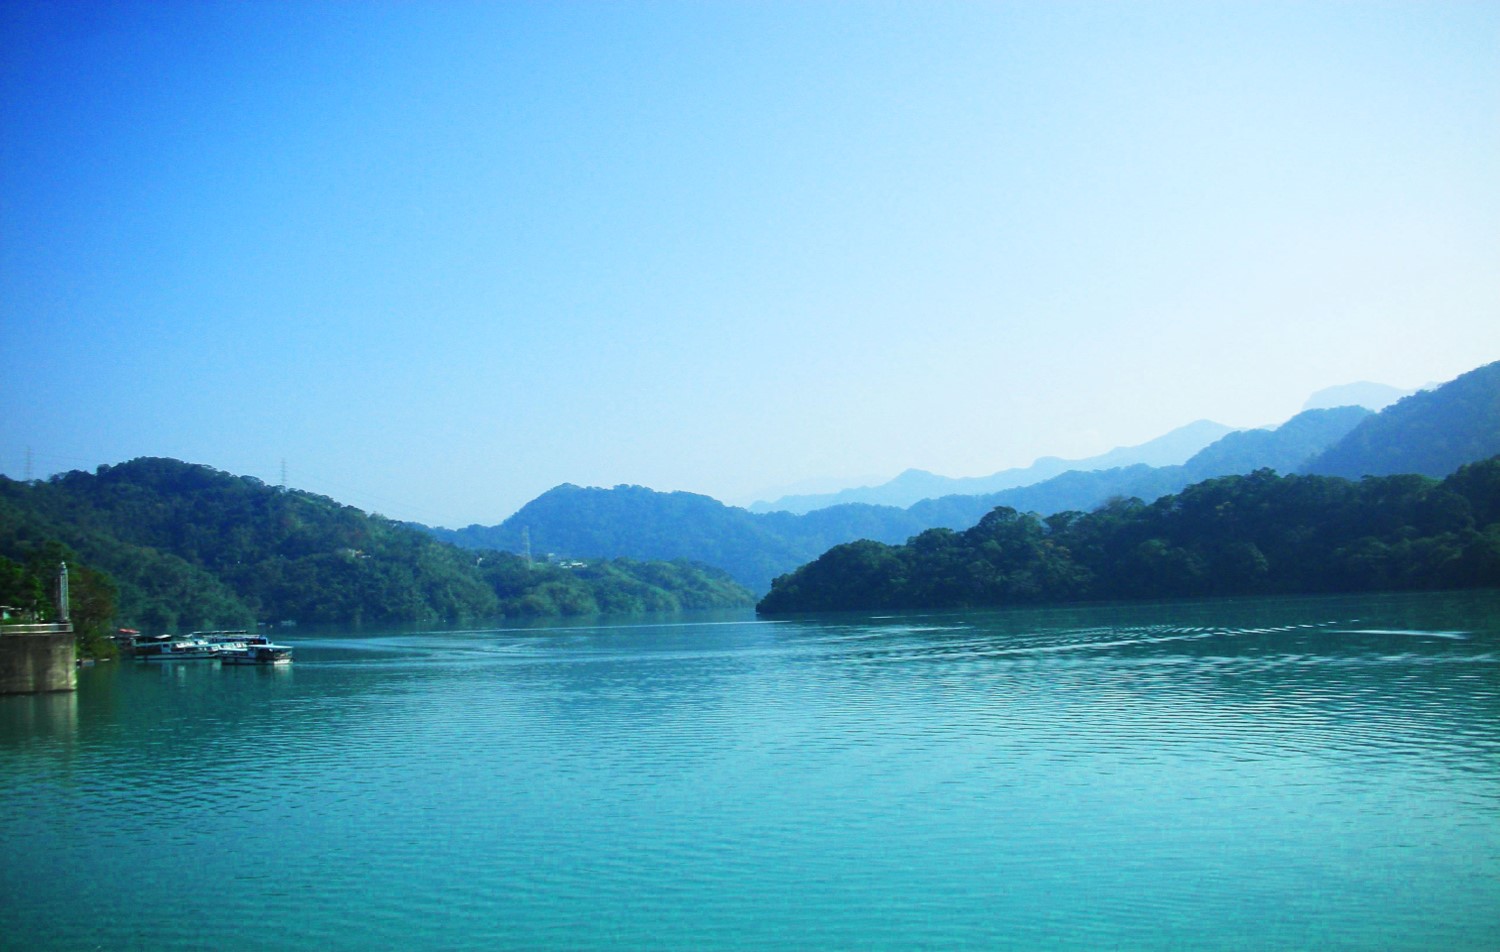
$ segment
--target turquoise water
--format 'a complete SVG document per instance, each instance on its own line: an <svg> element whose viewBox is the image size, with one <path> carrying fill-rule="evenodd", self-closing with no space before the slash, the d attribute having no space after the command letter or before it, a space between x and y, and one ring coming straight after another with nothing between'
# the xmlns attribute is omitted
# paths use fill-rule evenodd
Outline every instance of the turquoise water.
<svg viewBox="0 0 1500 952"><path fill-rule="evenodd" d="M1222 601L1117 608L759 621L747 615L611 625L439 632L301 632L290 670L113 664L82 670L77 695L0 698L0 947L19 949L1240 949L1456 950L1500 948L1500 593L1457 596Z"/></svg>

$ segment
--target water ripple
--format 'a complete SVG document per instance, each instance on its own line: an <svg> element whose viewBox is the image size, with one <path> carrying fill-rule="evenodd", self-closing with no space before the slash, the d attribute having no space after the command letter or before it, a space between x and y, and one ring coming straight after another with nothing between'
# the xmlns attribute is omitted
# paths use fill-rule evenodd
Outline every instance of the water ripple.
<svg viewBox="0 0 1500 952"><path fill-rule="evenodd" d="M7 778L7 811L0 815L0 932L29 948L298 949L804 948L1485 948L1500 927L1500 642L1491 601L1463 611L1436 597L1424 601L1340 600L883 617L865 620L346 634L308 640L291 671L90 669L76 698L0 705L0 774ZM173 897L174 907L119 901L123 894Z"/></svg>

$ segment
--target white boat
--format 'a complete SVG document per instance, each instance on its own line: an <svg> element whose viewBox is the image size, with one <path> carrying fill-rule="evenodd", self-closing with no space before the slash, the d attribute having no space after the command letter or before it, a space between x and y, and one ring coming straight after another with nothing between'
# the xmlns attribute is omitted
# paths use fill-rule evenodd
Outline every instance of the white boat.
<svg viewBox="0 0 1500 952"><path fill-rule="evenodd" d="M292 647L272 644L260 639L239 647L225 648L218 655L222 664L229 665L277 665L290 664L292 660Z"/></svg>
<svg viewBox="0 0 1500 952"><path fill-rule="evenodd" d="M200 660L208 660L218 657L221 649L201 639L168 640L161 638L136 641L132 647L132 653L137 660L158 662Z"/></svg>

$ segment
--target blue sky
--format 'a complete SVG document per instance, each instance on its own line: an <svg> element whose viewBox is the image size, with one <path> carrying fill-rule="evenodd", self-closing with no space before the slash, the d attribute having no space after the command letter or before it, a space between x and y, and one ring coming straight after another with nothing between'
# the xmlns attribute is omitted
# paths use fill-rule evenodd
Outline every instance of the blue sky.
<svg viewBox="0 0 1500 952"><path fill-rule="evenodd" d="M1449 3L37 3L3 1L0 15L0 472L36 476L149 455L182 459L290 483L386 515L448 526L498 522L552 485L633 483L745 502L807 479L883 480L911 466L959 477L1142 442L1199 417L1244 427L1286 420L1319 388L1366 379L1406 387L1449 379L1500 354L1500 5Z"/></svg>

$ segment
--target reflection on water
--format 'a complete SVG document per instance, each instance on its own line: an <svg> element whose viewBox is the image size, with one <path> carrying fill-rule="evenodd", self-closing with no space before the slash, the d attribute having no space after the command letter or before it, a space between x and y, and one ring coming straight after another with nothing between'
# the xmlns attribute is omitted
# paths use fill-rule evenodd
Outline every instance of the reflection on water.
<svg viewBox="0 0 1500 952"><path fill-rule="evenodd" d="M0 696L0 742L8 745L41 741L56 741L65 743L71 739L77 727L78 715L78 695L73 692L51 692L39 694Z"/></svg>
<svg viewBox="0 0 1500 952"><path fill-rule="evenodd" d="M0 815L0 933L27 948L891 948L1484 949L1500 934L1500 595L1255 600L926 615L832 616L765 623L746 616L475 631L302 632L292 668L106 665L81 672L78 695L0 700L0 762L9 809ZM173 912L123 896L173 895Z"/></svg>

